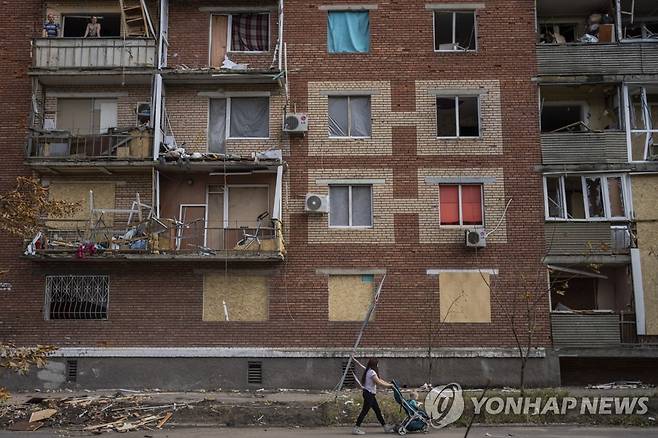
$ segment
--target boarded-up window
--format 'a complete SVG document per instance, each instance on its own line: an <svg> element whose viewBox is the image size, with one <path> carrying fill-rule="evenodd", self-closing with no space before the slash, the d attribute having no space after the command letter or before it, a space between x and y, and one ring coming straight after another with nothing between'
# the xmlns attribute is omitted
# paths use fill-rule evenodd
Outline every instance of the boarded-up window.
<svg viewBox="0 0 658 438"><path fill-rule="evenodd" d="M56 182L52 182L49 187L49 195L50 199L62 200L75 203L79 203L80 207L72 214L64 220L49 221L49 226L60 229L75 229L86 226L85 222L90 220L90 191L93 191L93 197L94 207L100 209L104 208L109 209L115 209L115 185L112 183L92 183L86 182L82 183ZM111 214L103 215L103 222L109 226L113 223L113 218Z"/></svg>
<svg viewBox="0 0 658 438"><path fill-rule="evenodd" d="M490 274L478 272L443 272L439 276L440 320L444 322L465 323L491 323L490 286Z"/></svg>
<svg viewBox="0 0 658 438"><path fill-rule="evenodd" d="M329 321L363 321L372 302L374 295L374 279L372 275L331 275L328 282L329 288Z"/></svg>
<svg viewBox="0 0 658 438"><path fill-rule="evenodd" d="M268 295L267 278L263 276L241 274L241 275L218 273L204 274L203 293L203 321L266 321L268 317Z"/></svg>

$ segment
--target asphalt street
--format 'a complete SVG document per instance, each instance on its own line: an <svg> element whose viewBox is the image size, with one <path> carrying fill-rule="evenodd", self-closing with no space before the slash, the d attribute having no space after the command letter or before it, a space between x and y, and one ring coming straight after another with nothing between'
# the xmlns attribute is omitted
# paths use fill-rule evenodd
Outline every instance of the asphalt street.
<svg viewBox="0 0 658 438"><path fill-rule="evenodd" d="M309 437L328 438L352 436L350 427L329 427L327 428L181 428L157 431L139 431L120 434L116 433L102 434L107 437L115 436L123 438L221 438L225 437L240 438L262 437L267 438ZM603 428L564 426L548 426L544 427L473 427L468 438L616 438L620 437L629 438L646 438L658 436L658 428ZM0 438L53 438L98 436L90 433L50 430L41 430L34 432L22 432L0 431ZM464 436L465 429L449 429L447 430L431 430L428 435L420 434L410 434L407 436L432 436L438 438L460 438ZM380 427L364 427L368 436L399 436L392 434L384 434Z"/></svg>

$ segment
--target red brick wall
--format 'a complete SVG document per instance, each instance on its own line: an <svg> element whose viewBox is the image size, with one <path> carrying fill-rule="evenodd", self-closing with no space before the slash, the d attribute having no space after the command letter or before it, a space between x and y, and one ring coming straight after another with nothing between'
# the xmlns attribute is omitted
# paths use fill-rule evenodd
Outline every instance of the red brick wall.
<svg viewBox="0 0 658 438"><path fill-rule="evenodd" d="M411 128L394 127L393 155L309 157L307 139L292 139L288 164L290 217L286 262L263 267L275 270L270 282L269 322L202 323L202 271L261 267L216 263L31 263L18 259L20 248L15 240L2 239L0 266L11 268L12 292L0 292L0 306L3 310L0 338L11 338L23 343L50 343L74 346L210 346L349 347L361 323L328 321L327 276L316 274L317 268L384 268L388 272L377 317L366 332L362 346L426 348L430 326L436 346L485 347L513 346L512 334L502 308L512 308L514 297L524 291L521 274L534 279L541 269L543 233L543 207L540 175L532 167L540 163L536 85L530 80L535 74L532 2L525 0L486 0L486 8L479 12L478 53L440 54L433 52L432 15L421 0L394 0L379 3L379 9L371 11L371 54L326 54L326 13L317 8L326 1L287 0L285 33L288 46L292 102L300 112L308 107L308 81L391 81L393 110L397 112L414 110L415 80L499 80L501 90L503 153L498 155L417 155ZM428 244L419 239L418 214L395 214L395 244L308 244L308 219L300 204L309 188L309 172L319 169L393 169L394 199L414 200L418 195L416 171L425 168L461 168L504 169L505 199L514 199L507 218L507 243L494 244L476 253L460 244ZM29 104L29 82L24 71L29 63L29 42L24 36L31 25L27 17L38 17L38 1L28 1L9 12L16 15L3 30L3 54L11 47L11 62L0 65L13 87L3 90L17 107L8 109L0 119L0 128L10 152L3 161L12 167L0 175L4 187L9 177L21 170L25 117ZM492 324L455 324L438 327L438 280L426 275L426 268L475 268L498 269L500 273L492 304ZM68 273L111 274L109 321L43 321L44 275ZM198 11L199 6L217 4L212 2L172 0L170 18L170 63L199 67L207 65L208 13ZM539 313L539 345L548 345L548 299ZM339 3L364 3L345 0Z"/></svg>

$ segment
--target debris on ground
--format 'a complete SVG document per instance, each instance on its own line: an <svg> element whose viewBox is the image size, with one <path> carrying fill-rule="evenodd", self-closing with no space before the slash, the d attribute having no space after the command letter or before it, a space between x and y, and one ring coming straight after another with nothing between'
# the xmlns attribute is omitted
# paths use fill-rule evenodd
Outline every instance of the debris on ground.
<svg viewBox="0 0 658 438"><path fill-rule="evenodd" d="M629 389L648 388L652 388L654 385L645 384L640 381L616 381L608 383L595 385L588 385L587 388L590 389Z"/></svg>

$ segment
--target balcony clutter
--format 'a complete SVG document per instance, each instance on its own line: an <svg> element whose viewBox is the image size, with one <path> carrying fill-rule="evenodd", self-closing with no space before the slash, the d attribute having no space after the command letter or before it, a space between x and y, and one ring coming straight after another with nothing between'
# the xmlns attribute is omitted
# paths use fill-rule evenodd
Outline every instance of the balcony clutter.
<svg viewBox="0 0 658 438"><path fill-rule="evenodd" d="M280 260L285 253L281 221L272 218L270 227L264 226L269 213L260 215L255 221L255 227L226 228L215 228L207 227L204 220L181 221L176 219L158 217L152 207L141 202L138 193L130 209L110 209L94 208L94 193L90 190L90 206L89 219L48 219L44 221L43 229L28 243L24 254L30 257L90 259L97 258L136 258L147 256L171 257L176 256L194 256L259 257L261 253ZM122 219L126 221L125 227L116 226ZM206 246L206 241L213 241L212 246Z"/></svg>

